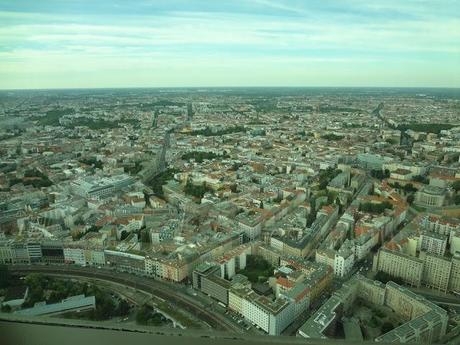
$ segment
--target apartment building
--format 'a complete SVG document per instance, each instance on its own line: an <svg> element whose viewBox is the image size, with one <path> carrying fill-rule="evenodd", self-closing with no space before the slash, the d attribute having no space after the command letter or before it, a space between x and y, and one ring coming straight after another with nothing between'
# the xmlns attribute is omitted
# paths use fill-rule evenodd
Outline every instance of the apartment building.
<svg viewBox="0 0 460 345"><path fill-rule="evenodd" d="M400 278L410 285L418 287L420 286L423 278L423 270L424 264L423 260L383 248L374 256L373 267L374 271L382 271L392 276Z"/></svg>

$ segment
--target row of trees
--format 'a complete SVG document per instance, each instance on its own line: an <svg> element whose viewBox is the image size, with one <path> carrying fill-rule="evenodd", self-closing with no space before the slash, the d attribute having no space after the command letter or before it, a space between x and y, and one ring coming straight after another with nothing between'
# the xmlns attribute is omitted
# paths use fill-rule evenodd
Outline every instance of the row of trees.
<svg viewBox="0 0 460 345"><path fill-rule="evenodd" d="M52 181L50 180L48 176L36 169L28 169L24 174L24 179L16 178L14 178L9 181L9 185L10 187L16 184L22 183L25 185L31 185L35 188L41 188L48 187L52 185Z"/></svg>
<svg viewBox="0 0 460 345"><path fill-rule="evenodd" d="M149 306L144 304L143 306L138 309L136 316L136 321L138 324L145 325L162 326L165 322L169 321L161 314L156 312L153 308Z"/></svg>
<svg viewBox="0 0 460 345"><path fill-rule="evenodd" d="M184 188L184 193L191 196L195 197L199 199L203 198L204 194L208 192L212 192L213 190L204 183L201 185L197 185L193 184L190 180L188 180Z"/></svg>
<svg viewBox="0 0 460 345"><path fill-rule="evenodd" d="M409 183L407 183L404 185L403 186L397 182L393 183L395 184L389 184L390 186L399 190L402 190L407 193L412 193L417 191L417 188L414 187L413 184Z"/></svg>
<svg viewBox="0 0 460 345"><path fill-rule="evenodd" d="M452 128L456 126L452 124L430 123L412 123L410 124L403 124L398 126L397 129L401 131L411 130L417 132L422 132L439 134L442 130L447 130Z"/></svg>
<svg viewBox="0 0 460 345"><path fill-rule="evenodd" d="M153 191L153 194L159 197L163 197L164 195L163 191L162 186L166 184L168 181L173 179L175 174L178 173L178 170L171 168L169 168L157 175L147 183L149 187L151 187Z"/></svg>
<svg viewBox="0 0 460 345"><path fill-rule="evenodd" d="M412 180L416 182L418 182L424 184L429 184L429 179L425 176L421 175L417 175L413 177L412 176Z"/></svg>
<svg viewBox="0 0 460 345"><path fill-rule="evenodd" d="M340 135L337 135L333 133L329 133L321 136L321 138L331 141L335 141L342 140L344 137Z"/></svg>
<svg viewBox="0 0 460 345"><path fill-rule="evenodd" d="M390 177L390 172L388 169L382 170L376 169L370 171L370 175L375 178L382 180Z"/></svg>
<svg viewBox="0 0 460 345"><path fill-rule="evenodd" d="M360 204L359 207L359 211L377 214L383 213L385 209L392 209L393 207L391 203L387 201L385 201L381 203L375 203L369 202Z"/></svg>
<svg viewBox="0 0 460 345"><path fill-rule="evenodd" d="M454 182L452 186L453 189L457 192L459 192L460 190L460 180L458 180Z"/></svg>
<svg viewBox="0 0 460 345"><path fill-rule="evenodd" d="M211 152L195 151L185 152L181 157L181 159L186 161L195 160L195 162L201 163L205 160L209 160L218 158L221 159L229 158L229 157L226 153L222 154L222 155Z"/></svg>
<svg viewBox="0 0 460 345"><path fill-rule="evenodd" d="M25 279L25 283L29 288L29 295L23 307L32 307L36 302L45 301L48 303L56 303L70 296L82 294L89 296L95 295L96 301L96 309L91 311L89 314L90 319L97 320L104 320L119 316L124 316L128 314L130 309L129 303L124 300L116 303L108 292L99 288L95 285L67 280L57 279L44 276L40 274L30 274Z"/></svg>
<svg viewBox="0 0 460 345"><path fill-rule="evenodd" d="M319 189L322 190L326 189L326 188L330 181L342 172L340 169L328 168L327 169L320 172L319 177Z"/></svg>
<svg viewBox="0 0 460 345"><path fill-rule="evenodd" d="M86 165L91 166L98 169L102 169L103 167L102 161L97 160L96 157L85 157L79 159L79 162Z"/></svg>
<svg viewBox="0 0 460 345"><path fill-rule="evenodd" d="M204 128L206 129L192 131L188 134L193 135L214 136L220 136L228 134L243 132L246 132L246 128L243 126L233 126L235 127L224 128L226 129L213 130L209 127Z"/></svg>
<svg viewBox="0 0 460 345"><path fill-rule="evenodd" d="M57 108L57 109L50 110L46 112L45 116L35 117L32 118L32 120L37 120L40 125L47 126L59 126L59 120L62 116L75 114L75 110L72 108L60 108L62 109Z"/></svg>

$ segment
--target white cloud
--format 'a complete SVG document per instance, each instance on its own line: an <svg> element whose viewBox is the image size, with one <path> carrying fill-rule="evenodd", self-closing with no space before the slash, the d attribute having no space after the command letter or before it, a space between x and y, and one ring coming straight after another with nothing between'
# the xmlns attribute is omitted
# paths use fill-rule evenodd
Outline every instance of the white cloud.
<svg viewBox="0 0 460 345"><path fill-rule="evenodd" d="M403 12L413 8L418 18L406 20L388 18L384 20L363 19L349 20L348 15L332 12L327 17L322 14L302 16L308 12L304 6L281 2L258 0L258 4L276 9L295 12L296 16L288 17L268 15L214 12L170 12L166 14L108 17L99 20L96 16L78 16L0 12L0 87L7 87L29 76L56 81L68 76L69 82L76 83L79 77L93 80L98 76L103 80L114 82L116 73L120 73L119 80L128 81L136 75L141 83L147 76L157 76L164 84L184 77L184 73L196 73L203 84L218 83L217 76L225 77L229 84L239 76L243 84L249 76L260 85L263 73L261 69L266 68L267 83L295 81L316 85L311 79L323 73L331 84L343 84L345 80L362 84L357 78L365 70L369 78L380 75L380 80L385 80L390 76L399 81L396 71L402 76L411 75L412 80L426 80L439 85L442 77L448 85L459 84L459 67L454 63L460 61L460 18L430 15L418 2L410 1L398 7L394 1L379 3L357 0L352 3L368 11L382 11L399 8ZM416 78L415 71L424 75Z"/></svg>

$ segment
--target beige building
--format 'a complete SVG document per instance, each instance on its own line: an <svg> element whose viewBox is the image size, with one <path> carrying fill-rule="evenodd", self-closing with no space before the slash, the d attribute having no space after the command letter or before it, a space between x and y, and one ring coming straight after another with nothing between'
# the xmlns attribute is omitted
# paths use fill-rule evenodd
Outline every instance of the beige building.
<svg viewBox="0 0 460 345"><path fill-rule="evenodd" d="M395 277L401 278L410 285L419 287L421 284L423 276L423 272L424 262L418 258L409 256L398 252L385 249L380 249L374 258L373 267L374 271L381 271Z"/></svg>
<svg viewBox="0 0 460 345"><path fill-rule="evenodd" d="M394 277L400 278L407 283L418 287L423 284L430 288L444 292L453 291L460 292L460 256L455 256L451 258L441 256L429 253L421 252L419 258L386 249L380 249L374 258L373 267L373 271L382 271Z"/></svg>
<svg viewBox="0 0 460 345"><path fill-rule="evenodd" d="M432 254L425 253L421 252L420 259L424 260L423 283L428 287L445 292L447 292L449 288L449 282L451 273L452 261L444 257Z"/></svg>

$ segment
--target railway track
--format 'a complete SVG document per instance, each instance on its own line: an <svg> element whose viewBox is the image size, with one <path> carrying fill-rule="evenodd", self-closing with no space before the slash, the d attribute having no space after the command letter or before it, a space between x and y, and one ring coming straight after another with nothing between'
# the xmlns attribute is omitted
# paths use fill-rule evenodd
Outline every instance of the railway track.
<svg viewBox="0 0 460 345"><path fill-rule="evenodd" d="M125 273L113 272L109 272L101 270L95 271L92 269L82 269L54 266L45 266L41 267L35 266L10 266L10 270L12 274L39 273L56 276L96 278L96 279L105 280L125 285L157 296L186 310L207 323L217 330L225 331L235 333L242 333L241 329L232 324L221 315L211 312L204 307L193 301L181 295L180 292L174 291L170 285L152 279L135 276Z"/></svg>

